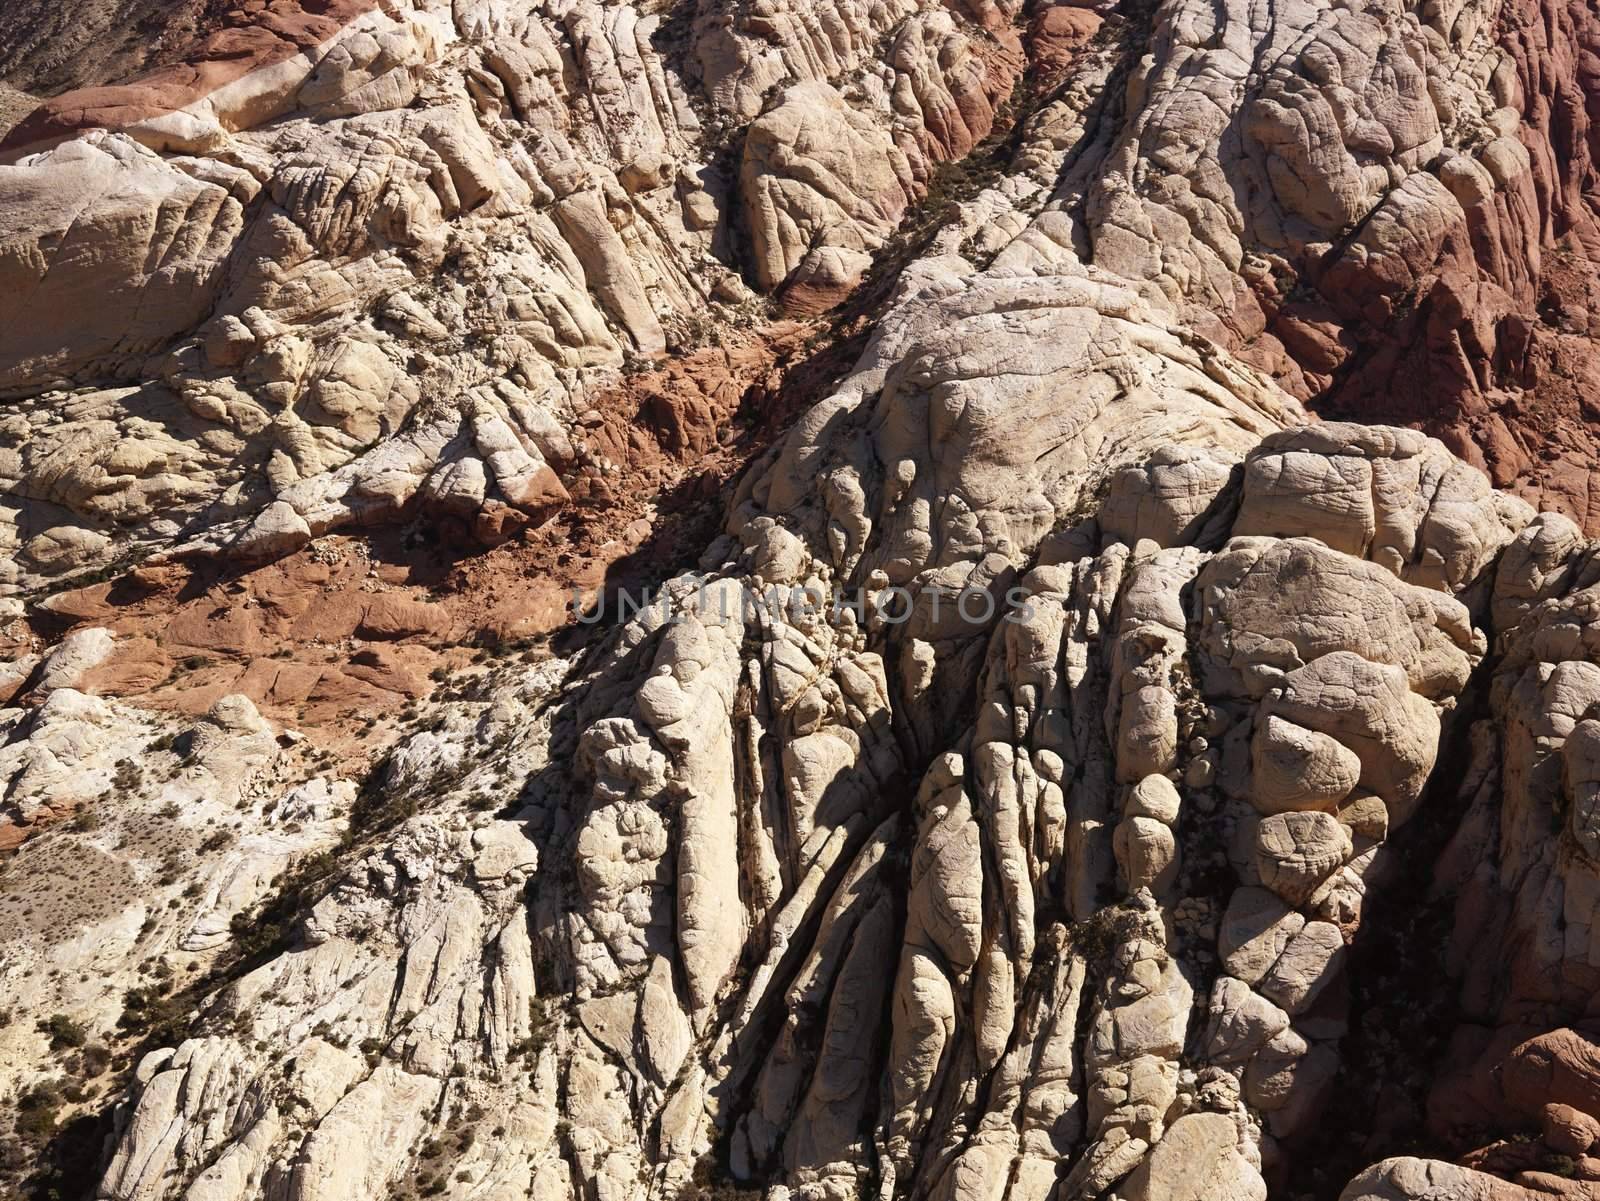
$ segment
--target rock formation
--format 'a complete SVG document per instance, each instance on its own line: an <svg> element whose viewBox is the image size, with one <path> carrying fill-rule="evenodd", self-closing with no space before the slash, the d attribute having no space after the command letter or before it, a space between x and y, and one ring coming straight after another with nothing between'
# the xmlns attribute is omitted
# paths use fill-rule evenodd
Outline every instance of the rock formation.
<svg viewBox="0 0 1600 1201"><path fill-rule="evenodd" d="M1600 1188L1600 608L1600 517L1589 498L1596 220L1596 14L1545 0L1461 4L715 0L277 0L156 12L142 42L89 20L51 61L52 14L29 2L2 18L3 80L30 99L0 152L0 1079L0 1192L117 1201L760 1196L772 1201L1223 1201L1591 1198Z"/></svg>

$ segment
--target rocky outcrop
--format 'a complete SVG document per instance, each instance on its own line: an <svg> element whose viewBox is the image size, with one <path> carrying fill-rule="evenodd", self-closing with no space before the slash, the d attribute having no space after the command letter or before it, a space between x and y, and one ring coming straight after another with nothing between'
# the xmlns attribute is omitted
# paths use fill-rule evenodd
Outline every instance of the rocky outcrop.
<svg viewBox="0 0 1600 1201"><path fill-rule="evenodd" d="M979 541L961 544L958 525L903 523L877 499L892 480L841 488L856 438L894 444L888 416L856 426L840 403L916 361L923 298L911 300L839 395L780 443L732 513L718 566L668 586L668 604L621 627L556 726L512 738L513 757L573 737L577 792L558 763L511 826L435 803L359 856L308 914L294 949L227 985L211 1012L251 1014L255 1040L300 1047L290 1067L272 1067L224 1027L141 1064L104 1196L136 1195L132 1164L161 1192L219 1172L284 1179L294 1196L379 1189L430 1167L418 1107L448 1115L516 1109L500 1081L531 1036L537 1077L564 1072L567 1100L526 1120L572 1123L538 1168L583 1188L646 1174L681 1185L722 1140L735 1180L783 1179L799 1196L852 1196L871 1172L905 1190L1006 1195L1265 1196L1289 1149L1315 1125L1339 1070L1347 955L1394 838L1424 805L1440 742L1486 650L1488 617L1533 576L1509 574L1552 520L1486 492L1460 511L1425 499L1407 460L1449 464L1440 446L1394 431L1335 425L1253 436L1269 416L1241 399L1253 377L1241 368L1230 390L1182 392L1182 343L1168 344L1167 411L1189 411L1210 454L1244 443L1242 470L1218 481L1200 541L1112 535L1073 491L1050 491L1051 460L1031 452L1042 494L1078 523L1024 522L1014 501L984 510L981 469L945 492L971 498ZM469 797L504 771L497 756L470 762L448 717L443 735L416 734L378 781L386 794ZM1582 1137L1587 1092L1557 1042L1521 1051L1505 1087L1567 1108L1540 1115L1564 1146ZM1357 539L1362 510L1338 499L1295 516L1307 493L1281 486L1285 458L1317 476L1349 458L1400 484L1373 501L1391 540ZM1191 498L1135 493L1159 475L1126 439L1115 493L1159 530L1184 529ZM773 589L807 582L819 592L881 575L910 602L903 622L878 597L863 610L773 603ZM1380 1197L1453 1171L1471 1188L1496 1188L1482 1171L1396 1164L1350 1186ZM836 491L794 503L792 526L765 509L801 455ZM314 1095L285 1120L250 1099L294 1085L301 1055L327 1058ZM479 720L480 738L516 719L512 682ZM564 983L532 1011L534 962ZM970 617L972 598L1004 585L1005 610ZM515 917L530 872L536 937ZM147 1152L142 1141L175 1125L195 1132ZM1091 395L1096 365L1077 354L1068 367ZM878 1109L862 1107L868 1080L888 1082ZM1147 461L1186 467L1194 456L1167 451ZM205 1113L238 1115L201 1133ZM200 1070L216 1097L183 1083Z"/></svg>
<svg viewBox="0 0 1600 1201"><path fill-rule="evenodd" d="M4 487L0 766L7 993L30 1018L0 1023L13 1158L4 1179L105 1199L700 1196L735 1188L779 1201L1382 1198L1585 1196L1600 1177L1592 912L1600 850L1600 661L1591 645L1600 554L1571 517L1533 508L1488 429L1541 386L1525 364L1587 341L1540 292L1582 293L1559 255L1588 253L1587 39L1582 14L1467 8L959 3L517 4L412 0L291 22L278 4L118 99L68 93L19 128L0 176L0 474ZM1314 420L1380 394L1423 429ZM569 582L609 611L552 640ZM1425 1013L1438 1044L1391 1045L1395 1010ZM616 595L648 570L652 597Z"/></svg>
<svg viewBox="0 0 1600 1201"><path fill-rule="evenodd" d="M489 544L561 507L577 477L606 465L588 454L581 420L620 368L735 322L752 295L727 263L729 245L747 240L757 248L749 282L768 292L784 284L797 311L824 308L842 298L929 183L936 165L963 156L988 134L1023 62L1018 39L1000 18L983 25L958 12L846 8L818 27L805 55L774 60L709 10L681 47L661 15L577 5L515 16L495 5L416 2L397 7L272 5L200 42L188 60L126 84L57 96L13 132L0 178L0 245L6 273L0 389L13 398L0 469L11 497L8 588L16 590L121 556L234 549L245 561L290 550L327 529L431 510L463 519ZM720 160L712 126L746 125L744 184ZM752 73L793 93L793 104L758 116L741 84ZM101 399L62 424L63 396L91 381ZM881 36L893 46L882 75L853 80ZM703 79L689 84L679 70L698 61ZM150 490L159 491L164 521L151 517ZM115 429L119 462L103 460Z"/></svg>
<svg viewBox="0 0 1600 1201"><path fill-rule="evenodd" d="M1075 255L1159 290L1195 327L1273 374L1287 390L1330 416L1418 423L1504 486L1594 528L1586 478L1594 457L1581 401L1593 353L1586 274L1595 254L1594 155L1585 95L1592 94L1593 14L1533 3L1412 10L1400 5L1280 6L1271 13L1180 4L1157 6L1121 121L1104 123L1058 191L1066 220L1049 235Z"/></svg>
<svg viewBox="0 0 1600 1201"><path fill-rule="evenodd" d="M939 164L964 157L993 130L997 105L1007 97L1021 63L1015 39L995 45L993 35L964 30L950 13L939 9L907 19L893 35L881 75L868 75L843 96L824 80L808 79L787 89L749 126L739 178L741 197L748 213L756 281L767 291L788 283L787 302L800 309L826 309L845 297L871 263L871 253L890 239L909 206L921 198Z"/></svg>

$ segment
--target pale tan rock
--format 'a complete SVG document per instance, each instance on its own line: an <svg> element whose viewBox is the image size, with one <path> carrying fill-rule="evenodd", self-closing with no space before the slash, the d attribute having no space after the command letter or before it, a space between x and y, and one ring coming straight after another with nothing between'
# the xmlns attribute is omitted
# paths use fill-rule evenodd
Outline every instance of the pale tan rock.
<svg viewBox="0 0 1600 1201"><path fill-rule="evenodd" d="M1297 538L1280 541L1236 539L1203 569L1202 580L1220 594L1215 615L1207 619L1206 647L1219 662L1240 675L1243 686L1257 695L1286 672L1342 654L1369 656L1371 661L1401 668L1408 685L1422 696L1431 697L1459 691L1484 648L1482 635L1473 631L1465 606L1433 590L1402 584L1383 569L1329 550L1314 540Z"/></svg>
<svg viewBox="0 0 1600 1201"><path fill-rule="evenodd" d="M1263 1201L1267 1191L1258 1171L1238 1152L1236 1127L1230 1118L1218 1114L1196 1113L1179 1118L1121 1189L1129 1201L1154 1201L1158 1198L1228 1201Z"/></svg>
<svg viewBox="0 0 1600 1201"><path fill-rule="evenodd" d="M1178 849L1176 839L1170 826L1151 817L1135 816L1126 818L1118 825L1114 834L1114 848L1130 891L1146 888L1160 896L1170 888L1178 867Z"/></svg>
<svg viewBox="0 0 1600 1201"><path fill-rule="evenodd" d="M1249 1062L1270 1042L1288 1031L1290 1020L1288 1015L1241 981L1232 977L1220 977L1213 988L1209 1002L1205 1047L1207 1059L1218 1066L1238 1069Z"/></svg>
<svg viewBox="0 0 1600 1201"><path fill-rule="evenodd" d="M168 1180L202 1168L205 1144L218 1145L231 1133L238 1134L262 1113L259 1106L241 1106L246 1078L242 1052L236 1045L221 1039L191 1040L179 1047L151 1053L141 1060L136 1075L140 1100L122 1150L110 1165L102 1189L107 1197L129 1198L161 1192ZM173 1139L173 1132L190 1134L186 1140Z"/></svg>
<svg viewBox="0 0 1600 1201"><path fill-rule="evenodd" d="M1326 921L1311 921L1289 940L1281 954L1257 986L1262 994L1279 1005L1292 1016L1300 1015L1313 1005L1324 988L1338 976L1344 957L1344 938L1338 927Z"/></svg>
<svg viewBox="0 0 1600 1201"><path fill-rule="evenodd" d="M1124 813L1128 818L1143 817L1171 826L1176 823L1180 813L1181 799L1178 790L1166 777L1158 775L1148 775L1133 788L1124 807Z"/></svg>
<svg viewBox="0 0 1600 1201"><path fill-rule="evenodd" d="M312 540L311 527L291 503L279 500L267 506L233 544L234 554L246 561L257 559L266 560L280 557L303 546Z"/></svg>
<svg viewBox="0 0 1600 1201"><path fill-rule="evenodd" d="M1291 1138L1305 1130L1325 1101L1339 1069L1338 1055L1324 1044L1310 1045L1291 1030L1279 1035L1252 1060L1245 1074L1246 1099L1267 1112L1268 1125L1275 1137Z"/></svg>
<svg viewBox="0 0 1600 1201"><path fill-rule="evenodd" d="M1328 735L1305 729L1270 713L1257 727L1251 743L1251 801L1262 815L1298 810L1335 808L1353 791L1360 779L1361 763L1356 754Z"/></svg>
<svg viewBox="0 0 1600 1201"><path fill-rule="evenodd" d="M777 104L751 125L746 140L740 179L743 200L748 209L759 283L769 291L783 283L802 263L815 244L829 244L845 251L864 251L880 245L892 231L912 198L911 168L884 130L851 108L826 82L807 82L784 91Z"/></svg>
<svg viewBox="0 0 1600 1201"><path fill-rule="evenodd" d="M1570 826L1573 836L1590 856L1600 859L1600 722L1591 719L1580 722L1573 728L1562 749L1566 770L1566 784L1571 806Z"/></svg>
<svg viewBox="0 0 1600 1201"><path fill-rule="evenodd" d="M103 374L126 372L168 341L198 324L218 294L223 263L244 230L243 207L225 189L194 179L122 135L108 134L72 141L0 171L0 246L4 246L0 346L0 384L11 389L42 385L55 374L66 375L91 364ZM69 321L75 334L65 342L51 333ZM126 321L123 306L133 307L135 320ZM71 196L70 206L56 203L60 196Z"/></svg>
<svg viewBox="0 0 1600 1201"><path fill-rule="evenodd" d="M1361 760L1360 784L1383 798L1395 825L1410 817L1437 754L1439 719L1432 707L1405 685L1399 668L1379 666L1355 655L1337 651L1287 675L1282 695L1268 703L1271 711L1331 734Z"/></svg>
<svg viewBox="0 0 1600 1201"><path fill-rule="evenodd" d="M518 885L537 868L539 860L537 848L518 823L511 822L497 822L490 826L476 831L472 835L474 877L483 884Z"/></svg>
<svg viewBox="0 0 1600 1201"><path fill-rule="evenodd" d="M59 689L79 688L85 681L85 677L112 654L116 640L110 630L102 628L86 628L73 631L43 656L37 667L35 691L42 696Z"/></svg>
<svg viewBox="0 0 1600 1201"><path fill-rule="evenodd" d="M499 660L390 751L366 798L405 818L344 841L351 795L246 704L224 700L189 732L197 755L116 784L116 804L183 829L228 817L237 850L194 852L171 887L123 829L70 831L73 852L146 890L108 914L39 932L0 972L30 1011L58 1004L31 956L54 954L103 1031L147 957L212 954L298 857L332 847L339 862L291 947L231 982L185 1047L142 1065L119 1119L106 1196L377 1196L434 1171L420 1151L479 1104L508 1134L454 1146L446 1192L499 1198L689 1194L726 1143L738 1182L801 1201L886 1193L949 1198L1265 1198L1262 1163L1318 1120L1337 1061L1341 951L1436 766L1494 634L1504 772L1481 766L1459 874L1481 946L1531 948L1536 966L1451 952L1474 1022L1561 1008L1594 992L1593 713L1600 691L1591 556L1574 531L1494 494L1479 471L1414 430L1310 425L1289 393L1316 395L1353 354L1343 326L1288 332L1314 264L1385 321L1417 302L1472 368L1509 357L1531 295L1493 317L1449 318L1441 299L1465 254L1532 261L1490 211L1567 229L1583 190L1532 186L1527 111L1491 112L1543 74L1515 69L1480 12L1280 5L1268 22L1230 2L1158 4L1138 63L1105 38L1052 66L1050 100L1005 140L1017 153L963 202L871 308L863 357L730 487L722 537L667 590L680 602L706 580L726 611L621 620L558 687L531 665ZM978 145L1021 69L1021 4L779 0L743 5L399 0L272 74L140 125L134 136L90 134L0 170L0 229L22 288L90 298L80 342L60 338L60 304L15 312L16 379L0 429L0 586L22 592L108 561L130 542L260 564L333 531L385 526L498 542L624 537L648 559L654 489L696 458L637 488L622 413L668 340L757 336L738 268L801 313L834 305L873 267L938 168ZM5 821L50 820L57 798L96 797L155 740L159 719L61 686L40 706L0 714ZM770 585L905 591L910 612L746 611L750 594ZM1385 1165L1356 1186L1387 1198L1490 1188L1463 1169ZM1244 846L1234 895L1173 896L1183 875L1214 881L1219 838ZM1031 610L1018 621L935 608L941 594L1004 598L1015 584ZM708 430L693 453L719 474L747 451ZM622 497L628 534L595 525L599 481ZM1200 1018L1188 982L1214 948L1223 966ZM0 1059L36 1079L40 1053L4 1036ZM104 325L116 296L139 297L137 329ZM81 192L93 201L74 225L44 205ZM352 636L416 632L392 611ZM204 911L164 916L192 882ZM749 397L791 394L776 370ZM744 139L738 181L721 151Z"/></svg>
<svg viewBox="0 0 1600 1201"><path fill-rule="evenodd" d="M926 807L912 860L907 943L914 946L926 938L958 973L966 971L976 963L982 942L982 868L981 833L960 786L960 760L944 763L944 773L932 770L924 779L919 799Z"/></svg>
<svg viewBox="0 0 1600 1201"><path fill-rule="evenodd" d="M1164 547L1191 541L1200 533L1200 524L1228 482L1234 463L1204 447L1157 447L1146 464L1127 467L1112 477L1110 490L1099 515L1105 534L1134 546L1145 537Z"/></svg>
<svg viewBox="0 0 1600 1201"><path fill-rule="evenodd" d="M1352 848L1349 832L1331 815L1319 812L1295 812L1262 818L1255 839L1257 863L1264 884L1290 904L1298 904L1309 898L1319 885L1347 860Z"/></svg>
<svg viewBox="0 0 1600 1201"><path fill-rule="evenodd" d="M1533 514L1499 508L1485 476L1450 456L1439 442L1408 430L1381 431L1362 426L1332 423L1268 438L1248 459L1235 534L1302 534L1316 537L1335 549L1376 562L1408 581L1455 592L1469 585ZM1420 175L1407 179L1429 182L1432 177Z"/></svg>
<svg viewBox="0 0 1600 1201"><path fill-rule="evenodd" d="M1401 1157L1387 1159L1362 1172L1341 1192L1340 1201L1416 1201L1441 1194L1473 1201L1531 1201L1542 1195L1487 1174L1435 1160Z"/></svg>
<svg viewBox="0 0 1600 1201"><path fill-rule="evenodd" d="M1283 900L1266 889L1247 887L1234 890L1219 928L1218 951L1228 972L1251 985L1258 984L1305 926L1305 919Z"/></svg>

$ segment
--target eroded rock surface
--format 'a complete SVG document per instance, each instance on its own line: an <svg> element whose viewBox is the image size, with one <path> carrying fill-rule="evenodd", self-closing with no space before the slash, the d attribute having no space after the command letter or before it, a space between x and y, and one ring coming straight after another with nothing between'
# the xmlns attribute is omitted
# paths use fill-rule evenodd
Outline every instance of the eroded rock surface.
<svg viewBox="0 0 1600 1201"><path fill-rule="evenodd" d="M4 1093L14 1146L4 1184L118 1201L762 1195L772 1201L1095 1201L1588 1197L1600 1183L1600 942L1600 545L1587 541L1584 289L1593 228L1593 14L1550 4L1113 4L405 1L245 8L145 75L57 95L10 133L0 171L0 811ZM560 626L564 584L607 604L647 564L655 602ZM1416 955L1401 992L1372 1005L1374 935ZM1433 1044L1386 1046L1386 1013L1431 1015ZM1373 1105L1375 1054L1396 1069Z"/></svg>

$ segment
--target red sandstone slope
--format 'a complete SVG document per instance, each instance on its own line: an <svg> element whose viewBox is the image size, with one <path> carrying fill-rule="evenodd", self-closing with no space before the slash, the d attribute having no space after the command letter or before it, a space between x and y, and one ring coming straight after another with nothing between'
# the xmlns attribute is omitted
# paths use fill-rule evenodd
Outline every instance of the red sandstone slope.
<svg viewBox="0 0 1600 1201"><path fill-rule="evenodd" d="M1600 9L1558 0L1525 0L1502 8L1496 36L1516 67L1516 139L1527 151L1531 169L1515 189L1466 206L1464 223L1419 235L1414 256L1400 263L1333 252L1306 272L1311 295L1285 302L1269 326L1306 374L1312 405L1329 417L1414 424L1441 437L1456 453L1486 470L1496 484L1572 517L1590 531L1600 530L1600 492L1591 481L1600 464L1600 137Z"/></svg>
<svg viewBox="0 0 1600 1201"><path fill-rule="evenodd" d="M0 141L0 151L14 151L53 142L80 130L100 127L118 129L183 107L255 70L266 68L325 43L354 18L376 7L376 0L255 0L218 13L208 10L187 22L176 20L167 32L176 44L168 62L150 67L123 81L78 85L45 101ZM188 38L178 31L193 28Z"/></svg>

